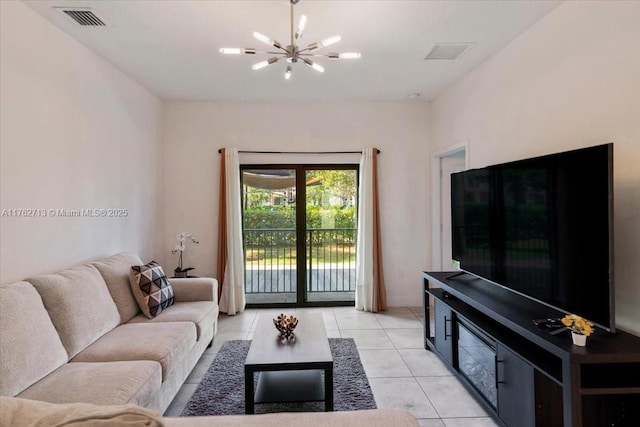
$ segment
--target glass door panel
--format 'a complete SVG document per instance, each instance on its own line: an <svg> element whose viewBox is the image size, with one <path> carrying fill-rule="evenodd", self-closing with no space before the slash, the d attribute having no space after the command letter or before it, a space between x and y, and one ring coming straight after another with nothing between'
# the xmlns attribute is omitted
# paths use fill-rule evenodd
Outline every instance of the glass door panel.
<svg viewBox="0 0 640 427"><path fill-rule="evenodd" d="M243 199L242 203L243 215L243 230L245 261L245 284L246 300L248 304L297 303L297 253L296 246L298 241L296 227L296 171L292 169L242 169L242 177Z"/></svg>
<svg viewBox="0 0 640 427"><path fill-rule="evenodd" d="M305 174L305 190L306 223L305 231L306 253L306 302L344 301L355 301L355 266L357 223L356 209L357 199L357 171L354 167L347 169L306 169Z"/></svg>

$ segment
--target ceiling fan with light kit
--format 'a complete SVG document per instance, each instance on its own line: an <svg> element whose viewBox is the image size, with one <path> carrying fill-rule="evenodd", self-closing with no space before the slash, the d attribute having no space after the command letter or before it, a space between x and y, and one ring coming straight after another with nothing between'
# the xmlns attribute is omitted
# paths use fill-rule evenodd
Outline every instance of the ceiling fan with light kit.
<svg viewBox="0 0 640 427"><path fill-rule="evenodd" d="M224 54L245 54L249 55L262 54L275 55L270 58L257 63L252 66L252 70L258 70L275 63L284 58L288 64L285 70L285 79L289 79L293 73L292 64L303 62L310 67L320 72L324 72L324 67L310 59L317 57L324 57L332 60L341 59L356 59L361 57L361 53L353 52L340 53L332 52L325 54L310 53L341 41L341 36L338 35L327 38L319 42L312 43L301 49L297 44L301 37L306 24L307 19L306 15L301 15L297 28L294 32L294 6L301 0L282 0L286 3L290 5L290 45L284 46L279 42L264 35L258 32L254 32L253 36L258 40L277 49L276 51L258 51L253 48L221 48L220 52Z"/></svg>

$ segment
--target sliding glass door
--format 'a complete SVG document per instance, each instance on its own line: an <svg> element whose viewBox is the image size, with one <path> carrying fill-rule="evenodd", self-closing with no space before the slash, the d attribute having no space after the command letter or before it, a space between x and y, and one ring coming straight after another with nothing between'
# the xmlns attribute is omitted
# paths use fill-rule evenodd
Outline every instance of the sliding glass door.
<svg viewBox="0 0 640 427"><path fill-rule="evenodd" d="M318 305L334 303L353 302L355 293L355 253L356 237L357 165L327 165L303 166L242 166L243 206L243 230L245 261L245 278L247 304L288 305Z"/></svg>

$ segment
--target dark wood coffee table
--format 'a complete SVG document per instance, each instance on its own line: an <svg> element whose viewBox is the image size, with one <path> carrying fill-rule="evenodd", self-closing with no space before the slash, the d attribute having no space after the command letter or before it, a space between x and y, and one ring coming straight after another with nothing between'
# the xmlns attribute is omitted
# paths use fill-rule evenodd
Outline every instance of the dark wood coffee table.
<svg viewBox="0 0 640 427"><path fill-rule="evenodd" d="M283 342L278 339L278 333L273 324L272 318L277 316L260 315L251 345L245 363L245 412L253 415L255 403L325 401L325 411L333 411L333 359L329 345L322 314L318 313L306 313L298 316L299 322L295 330L296 341ZM256 372L260 372L256 389L254 392L254 376ZM321 372L325 372L323 382Z"/></svg>

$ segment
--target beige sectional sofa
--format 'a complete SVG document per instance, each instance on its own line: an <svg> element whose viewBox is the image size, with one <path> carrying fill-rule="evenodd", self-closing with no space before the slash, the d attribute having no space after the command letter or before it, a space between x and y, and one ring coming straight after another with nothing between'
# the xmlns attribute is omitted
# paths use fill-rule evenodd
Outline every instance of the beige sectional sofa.
<svg viewBox="0 0 640 427"><path fill-rule="evenodd" d="M151 320L142 314L130 288L129 273L132 265L141 265L142 261L133 254L118 254L102 260L54 273L0 286L0 426L55 426L70 425L95 426L146 426L203 427L208 426L245 427L249 426L274 427L289 426L418 427L418 422L406 411L385 409L326 413L299 413L171 418L161 416L216 333L218 316L217 283L214 279L170 279L175 298L175 303Z"/></svg>
<svg viewBox="0 0 640 427"><path fill-rule="evenodd" d="M281 413L254 415L211 416L175 418L162 416L149 410L132 405L100 406L85 404L53 404L17 398L0 397L0 426L22 427L47 426L119 427L124 426L171 427L347 427L419 427L417 420L406 410L384 409L338 412L296 413Z"/></svg>
<svg viewBox="0 0 640 427"><path fill-rule="evenodd" d="M171 279L175 303L152 320L143 315L131 291L129 276L131 266L144 264L136 255L123 253L101 260L58 272L0 286L0 395L57 403L81 402L102 405L135 404L163 412L171 402L200 357L215 335L218 315L217 282L209 278Z"/></svg>

